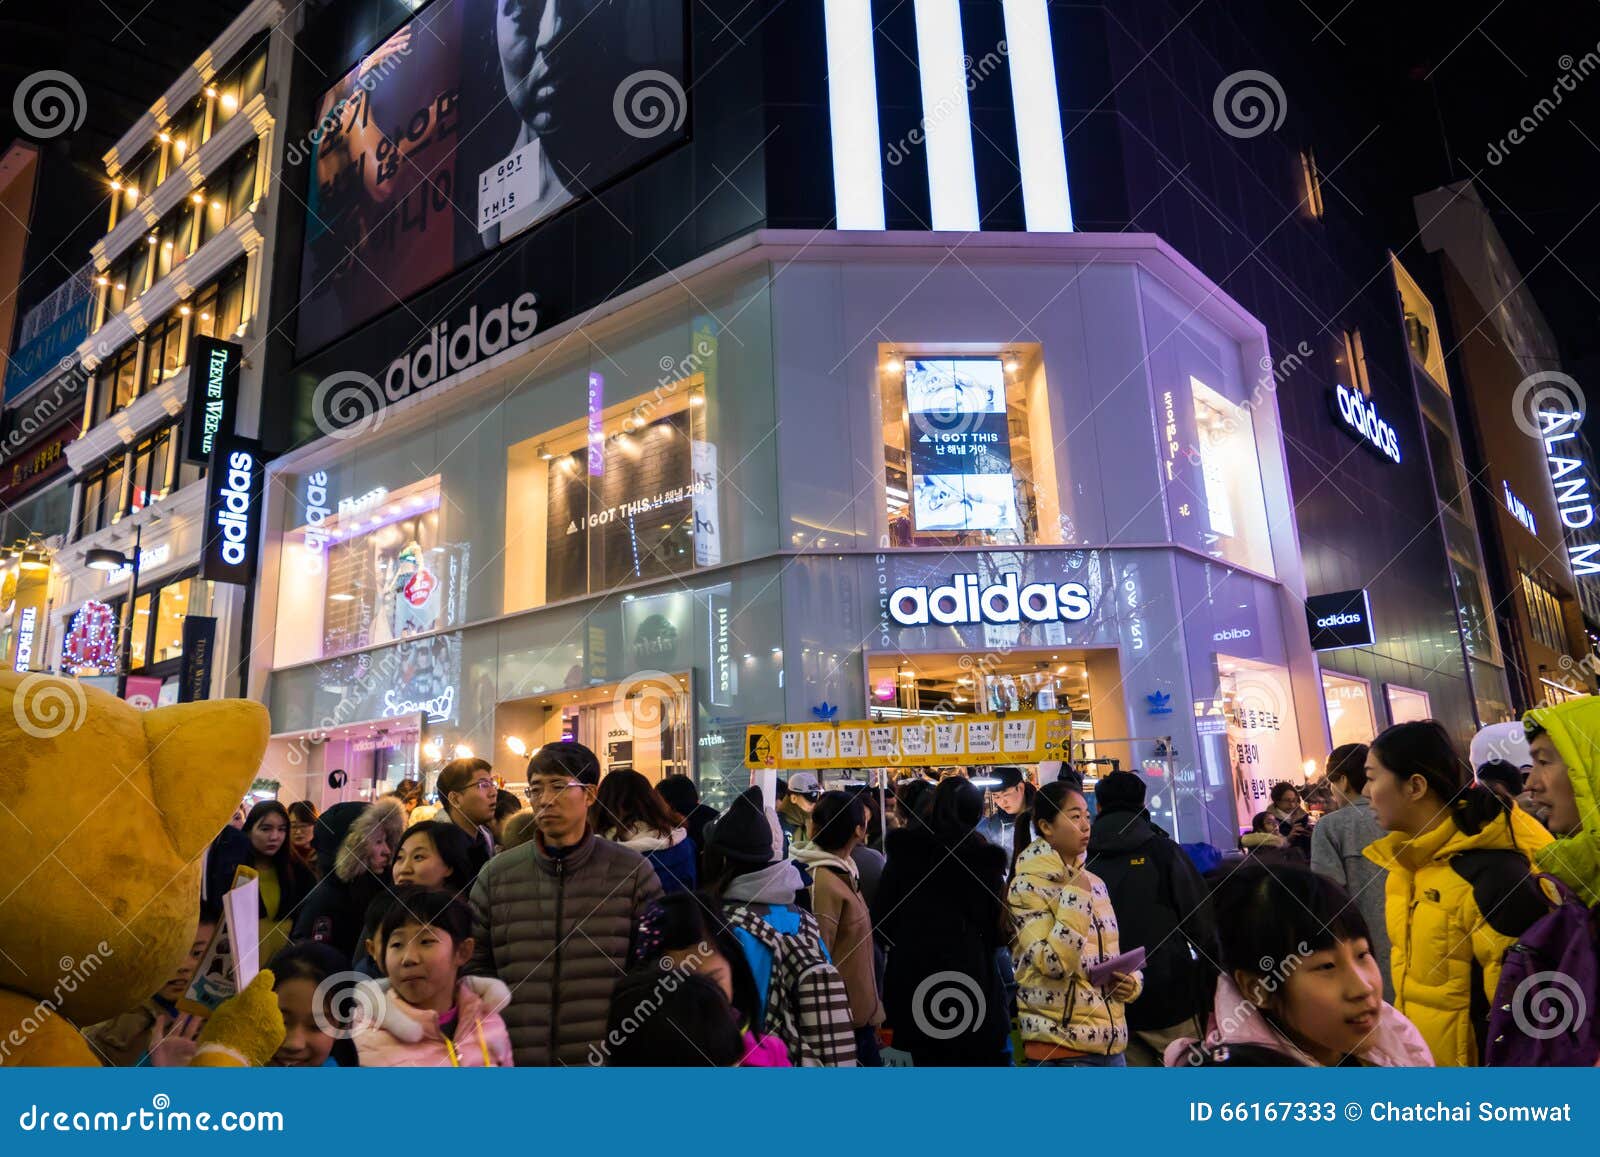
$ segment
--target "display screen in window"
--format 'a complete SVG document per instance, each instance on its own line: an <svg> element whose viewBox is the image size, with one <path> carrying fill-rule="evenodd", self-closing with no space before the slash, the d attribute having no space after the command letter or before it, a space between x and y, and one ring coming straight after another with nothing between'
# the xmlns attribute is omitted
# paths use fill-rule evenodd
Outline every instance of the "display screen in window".
<svg viewBox="0 0 1600 1157"><path fill-rule="evenodd" d="M591 480L587 471L587 449L553 458L548 465L548 515L546 557L547 593L551 600L583 594L590 574L596 589L678 573L696 566L695 501L708 484L695 473L690 411L684 410L634 431L616 434L605 441L601 475Z"/></svg>
<svg viewBox="0 0 1600 1157"><path fill-rule="evenodd" d="M1006 383L1000 359L907 360L904 367L914 524L918 531L1017 531L1019 524L1007 413Z"/></svg>

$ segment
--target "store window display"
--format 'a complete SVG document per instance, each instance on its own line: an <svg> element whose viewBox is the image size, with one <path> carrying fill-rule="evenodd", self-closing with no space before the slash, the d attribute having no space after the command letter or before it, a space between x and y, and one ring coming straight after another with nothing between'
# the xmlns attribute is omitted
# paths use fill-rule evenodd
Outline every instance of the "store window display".
<svg viewBox="0 0 1600 1157"><path fill-rule="evenodd" d="M974 354L881 345L879 352L879 378L885 451L885 495L890 543L897 546L1007 545L1061 541L1054 489L1053 451L1038 347Z"/></svg>

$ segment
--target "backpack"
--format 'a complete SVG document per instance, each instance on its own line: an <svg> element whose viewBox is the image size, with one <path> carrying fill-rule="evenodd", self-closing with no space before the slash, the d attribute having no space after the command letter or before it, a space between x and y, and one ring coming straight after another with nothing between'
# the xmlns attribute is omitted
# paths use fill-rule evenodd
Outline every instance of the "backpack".
<svg viewBox="0 0 1600 1157"><path fill-rule="evenodd" d="M1534 877L1555 887L1561 901L1531 924L1506 953L1490 1014L1484 1054L1484 1064L1499 1067L1593 1066L1600 1052L1600 946L1597 942L1595 916L1566 884L1551 875Z"/></svg>

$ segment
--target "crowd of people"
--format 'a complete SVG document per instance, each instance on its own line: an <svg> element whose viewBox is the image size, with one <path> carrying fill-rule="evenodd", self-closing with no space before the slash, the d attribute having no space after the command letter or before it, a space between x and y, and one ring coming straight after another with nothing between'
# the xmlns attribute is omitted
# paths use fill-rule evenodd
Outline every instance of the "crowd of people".
<svg viewBox="0 0 1600 1157"><path fill-rule="evenodd" d="M215 935L223 896L244 868L259 882L259 957L270 969L287 1036L272 1063L287 1066L815 1066L1436 1065L1596 1063L1594 905L1600 904L1600 825L1594 814L1600 698L1533 710L1522 723L1491 728L1465 757L1443 727L1430 721L1396 724L1367 744L1336 748L1314 784L1279 783L1235 849L1179 844L1150 817L1140 775L1112 770L1088 789L1069 766L1042 784L1017 767L985 768L986 788L956 769L914 771L886 797L861 787L824 791L815 774L794 773L770 802L753 786L718 813L681 774L655 784L631 769L603 774L594 752L573 741L547 744L530 758L526 801L500 788L487 761L457 758L437 774L435 808L415 782L369 803L255 803L211 843L192 952L147 1002L85 1032L108 1065L186 1064L200 1023L181 1000ZM1529 983L1560 967L1580 1006L1569 1024L1528 1026L1514 1007Z"/></svg>

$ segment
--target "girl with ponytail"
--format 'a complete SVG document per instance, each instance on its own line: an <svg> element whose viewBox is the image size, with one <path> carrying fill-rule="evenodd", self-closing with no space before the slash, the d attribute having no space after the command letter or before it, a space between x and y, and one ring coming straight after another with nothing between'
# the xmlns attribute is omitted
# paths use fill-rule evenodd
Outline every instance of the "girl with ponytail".
<svg viewBox="0 0 1600 1157"><path fill-rule="evenodd" d="M1031 808L1017 819L1014 861L1008 901L1016 923L1013 948L1018 988L1019 1023L1028 1065L1123 1067L1129 1033L1124 1005L1136 999L1143 985L1141 972L1113 972L1096 984L1089 971L1121 953L1116 919L1105 884L1082 866L1090 834L1088 806L1077 781L1063 778L1037 789Z"/></svg>
<svg viewBox="0 0 1600 1157"><path fill-rule="evenodd" d="M1429 720L1397 724L1373 739L1367 754L1365 791L1378 824L1390 834L1366 847L1364 856L1388 871L1384 909L1391 943L1391 968L1396 1008L1419 1028L1438 1065L1477 1065L1504 955L1523 931L1548 910L1545 894L1534 877L1533 855L1552 838L1531 816L1476 782L1472 771L1441 724Z"/></svg>

